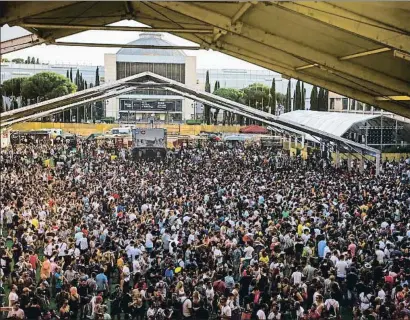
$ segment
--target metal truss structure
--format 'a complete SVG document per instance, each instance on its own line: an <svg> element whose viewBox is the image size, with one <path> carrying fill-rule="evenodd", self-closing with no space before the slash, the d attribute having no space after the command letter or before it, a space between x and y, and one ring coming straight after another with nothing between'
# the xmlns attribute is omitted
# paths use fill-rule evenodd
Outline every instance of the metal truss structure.
<svg viewBox="0 0 410 320"><path fill-rule="evenodd" d="M57 98L2 113L1 118L0 127L9 127L16 123L32 120L51 115L72 108L117 96L135 90L135 88L150 88L159 87L173 92L185 97L212 107L234 113L255 120L259 121L269 126L293 136L297 136L303 138L307 134L324 141L330 142L346 149L351 150L370 155L375 157L380 155L380 151L376 149L354 142L350 140L302 125L250 107L212 94L192 88L186 85L150 72L144 72L137 75L121 79L111 83L102 85Z"/></svg>
<svg viewBox="0 0 410 320"><path fill-rule="evenodd" d="M410 2L390 1L335 1L331 2L311 1L104 1L81 1L20 2L4 1L0 3L0 25L20 26L30 31L31 35L1 43L1 54L42 44L80 46L112 46L112 44L67 42L57 40L86 30L144 31L144 28L111 26L112 23L127 19L138 21L148 26L149 32L170 32L198 45L187 49L212 49L280 73L285 77L297 79L406 117L410 117Z"/></svg>

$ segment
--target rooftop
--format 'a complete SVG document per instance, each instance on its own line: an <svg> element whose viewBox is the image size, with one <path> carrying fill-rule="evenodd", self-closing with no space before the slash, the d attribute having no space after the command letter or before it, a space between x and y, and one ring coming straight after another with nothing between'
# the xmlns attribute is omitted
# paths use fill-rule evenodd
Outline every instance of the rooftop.
<svg viewBox="0 0 410 320"><path fill-rule="evenodd" d="M187 56L182 50L170 49L165 50L163 49L151 49L129 48L121 48L117 53L117 55L127 55L150 56ZM169 46L176 45L164 39L163 38L163 34L159 33L151 33L142 33L137 40L128 43L128 45L140 45L163 46Z"/></svg>

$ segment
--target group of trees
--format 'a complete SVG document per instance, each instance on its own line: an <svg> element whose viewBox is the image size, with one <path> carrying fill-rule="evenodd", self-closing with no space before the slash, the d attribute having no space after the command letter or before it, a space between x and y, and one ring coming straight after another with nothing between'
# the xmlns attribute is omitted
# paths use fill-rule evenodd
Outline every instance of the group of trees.
<svg viewBox="0 0 410 320"><path fill-rule="evenodd" d="M66 72L66 76L51 72L42 72L29 77L20 77L11 79L3 82L3 84L0 88L0 113L6 110L2 96L10 98L9 110L17 109L18 107L43 101L66 95L78 91L93 87L93 83L87 83L78 69L74 77L72 68ZM75 116L75 121L82 121L86 119L102 119L104 115L103 103L100 101L95 103L95 107L91 104L84 106L77 107L76 109L63 111L55 116L56 121L72 122ZM95 85L100 85L99 69L97 66L95 77Z"/></svg>
<svg viewBox="0 0 410 320"><path fill-rule="evenodd" d="M217 95L223 98L247 105L256 109L276 114L277 105L284 105L286 98L282 93L276 92L275 84L275 80L273 78L271 88L261 83L255 83L250 85L243 89L225 88L221 88L219 80L215 81L213 94ZM242 124L246 121L247 125L251 123L251 119L246 119L242 116L237 116L235 120L234 113L223 111L222 124L232 124L235 122ZM205 123L209 124L213 123L216 124L218 119L219 109L215 109L213 114L210 106L204 105L204 119ZM208 70L206 74L205 91L207 92L211 92L211 87L209 73Z"/></svg>
<svg viewBox="0 0 410 320"><path fill-rule="evenodd" d="M219 81L215 81L213 94L236 102L241 103L262 111L275 114L279 106L285 113L295 110L306 110L306 89L304 83L299 80L296 83L296 87L292 89L292 81L288 80L286 94L276 92L275 79L273 79L270 87L260 83L254 83L243 89L221 88ZM310 110L317 111L328 111L328 90L314 86L311 92L310 99ZM219 109L216 109L213 113L210 106L204 105L204 120L206 124L217 123ZM230 124L235 123L234 115L224 111L222 123ZM208 70L206 74L205 91L211 93L211 85ZM235 121L243 125L244 120L242 116L238 116ZM249 119L245 119L247 124L252 123Z"/></svg>
<svg viewBox="0 0 410 320"><path fill-rule="evenodd" d="M40 64L39 58L32 57L28 56L27 59L20 58L16 58L12 59L11 62L18 64ZM2 58L1 61L2 62L10 62L10 61L10 60L6 58Z"/></svg>
<svg viewBox="0 0 410 320"><path fill-rule="evenodd" d="M51 99L71 93L76 91L76 86L70 82L62 75L52 72L42 72L29 77L19 77L4 81L2 87L2 94L10 99L11 103L9 109L11 110L16 109L20 106L25 106L29 104L35 103ZM2 106L4 112L4 106Z"/></svg>
<svg viewBox="0 0 410 320"><path fill-rule="evenodd" d="M319 92L317 86L314 86L311 92L310 101L310 110L315 111L328 111L328 90L327 90L323 88L319 88Z"/></svg>
<svg viewBox="0 0 410 320"><path fill-rule="evenodd" d="M100 100L94 104L89 104L81 106L71 110L67 110L59 114L57 118L65 122L69 122L73 121L73 116L77 122L82 122L88 119L94 119L101 120L104 116L104 111L103 104ZM88 83L83 77L78 68L73 79L73 71L71 67L70 70L67 70L66 75L67 80L76 86L78 92L93 87L93 83ZM95 76L95 86L100 86L99 68L97 66Z"/></svg>

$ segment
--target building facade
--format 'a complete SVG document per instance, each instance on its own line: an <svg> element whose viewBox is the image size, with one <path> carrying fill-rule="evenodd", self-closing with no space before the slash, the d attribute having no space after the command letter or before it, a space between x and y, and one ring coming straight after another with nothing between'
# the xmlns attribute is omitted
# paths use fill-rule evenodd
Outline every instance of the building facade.
<svg viewBox="0 0 410 320"><path fill-rule="evenodd" d="M390 112L387 112L378 108L347 97L338 94L333 92L329 92L328 111L333 112L354 113L359 114L378 115L382 115L399 121L410 122L410 119L400 116Z"/></svg>
<svg viewBox="0 0 410 320"><path fill-rule="evenodd" d="M201 90L205 89L206 75L207 71L209 71L209 75L212 91L216 81L219 81L221 88L227 88L242 89L254 83L260 83L269 87L270 87L274 78L275 80L278 91L282 92L282 86L284 86L284 92L286 89L287 81L281 78L281 75L269 70L260 70L238 69L230 69L197 69L197 82Z"/></svg>
<svg viewBox="0 0 410 320"><path fill-rule="evenodd" d="M183 51L178 50L142 49L132 48L122 48L115 54L105 54L104 58L105 74L105 79L106 83L134 75L142 72L149 71L179 82L192 86L196 86L196 58L186 55ZM159 89L152 90L148 89L137 89L130 93L106 100L106 116L115 118L123 122L146 122L153 118L157 121L164 122L177 122L192 119L194 114L194 102L181 96L170 93L165 90ZM130 43L136 45L168 46L173 44L163 39L163 35L156 33L141 33L139 39Z"/></svg>

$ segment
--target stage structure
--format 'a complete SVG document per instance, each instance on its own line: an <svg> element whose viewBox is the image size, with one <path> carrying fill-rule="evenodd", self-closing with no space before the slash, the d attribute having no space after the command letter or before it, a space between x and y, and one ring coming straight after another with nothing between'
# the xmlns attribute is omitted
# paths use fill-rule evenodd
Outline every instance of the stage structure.
<svg viewBox="0 0 410 320"><path fill-rule="evenodd" d="M166 129L160 128L137 128L132 130L133 148L132 154L135 159L161 159L165 158L167 149L167 134Z"/></svg>
<svg viewBox="0 0 410 320"><path fill-rule="evenodd" d="M306 135L310 135L319 141L326 144L330 144L339 152L362 154L361 158L364 162L364 155L369 155L375 159L377 174L379 171L381 152L375 148L341 137L285 119L279 117L263 111L196 89L150 72L144 72L139 74L96 87L32 105L2 113L0 125L1 128L9 127L16 123L27 121L49 116L58 112L83 105L102 100L122 94L126 92L130 92L136 88L162 88L182 96L218 109L234 113L263 123L273 130L288 136L290 141L293 138L300 139L303 148Z"/></svg>

